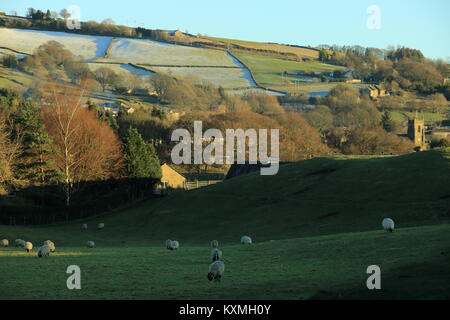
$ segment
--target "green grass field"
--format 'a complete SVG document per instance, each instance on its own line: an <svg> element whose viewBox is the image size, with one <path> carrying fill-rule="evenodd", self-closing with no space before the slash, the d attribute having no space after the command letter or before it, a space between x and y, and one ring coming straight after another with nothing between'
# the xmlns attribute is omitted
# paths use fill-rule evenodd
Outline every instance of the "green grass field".
<svg viewBox="0 0 450 320"><path fill-rule="evenodd" d="M343 67L335 66L312 61L310 62L298 62L275 58L267 56L235 52L232 53L249 68L258 84L264 86L274 86L285 85L286 81L290 82L292 80L299 80L293 75L301 71L305 71L320 72L338 70L343 70ZM284 71L288 72L288 76L281 76Z"/></svg>
<svg viewBox="0 0 450 320"><path fill-rule="evenodd" d="M33 77L20 71L7 68L0 66L0 88L6 88L22 92L24 91L32 85L34 81Z"/></svg>
<svg viewBox="0 0 450 320"><path fill-rule="evenodd" d="M250 41L238 40L221 38L211 37L202 37L205 39L215 42L226 44L234 44L245 47L250 49L269 50L280 52L292 53L300 57L305 57L313 59L318 59L319 55L318 51L306 48L302 48L273 43L265 43Z"/></svg>
<svg viewBox="0 0 450 320"><path fill-rule="evenodd" d="M12 248L0 248L0 263L4 271L0 273L0 299L252 299L450 299L450 149L417 153L396 157L349 157L319 158L281 166L277 176L261 176L257 172L202 189L174 193L164 198L146 201L126 210L101 217L50 226L22 227L0 226L0 238L20 238L34 242L36 247L49 238L57 244L57 253L46 259L38 259L35 252L31 254ZM222 283L209 283L206 278L209 261L209 243L213 238L220 241L226 269ZM83 289L70 291L66 287L66 267L73 264L81 267ZM382 291L370 291L365 287L368 265L379 265L382 273ZM396 220L396 230L393 234L381 230L380 222L385 216ZM164 249L164 241L169 238L179 240L181 245L177 252ZM251 235L255 243L250 246L239 246L239 237L245 234ZM87 239L97 243L94 249L82 248ZM93 227L99 222L105 222L105 229L98 231ZM87 231L81 229L82 222L91 226Z"/></svg>

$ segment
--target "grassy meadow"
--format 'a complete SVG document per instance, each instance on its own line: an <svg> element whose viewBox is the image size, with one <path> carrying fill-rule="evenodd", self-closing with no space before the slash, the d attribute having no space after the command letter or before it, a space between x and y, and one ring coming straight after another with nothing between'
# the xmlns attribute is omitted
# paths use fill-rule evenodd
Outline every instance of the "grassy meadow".
<svg viewBox="0 0 450 320"><path fill-rule="evenodd" d="M316 59L320 56L317 50L305 48L290 46L282 44L272 43L265 43L250 41L229 39L213 37L203 37L214 42L225 44L234 44L251 49L266 50L281 52L292 53L296 55L300 58L304 57L312 59Z"/></svg>
<svg viewBox="0 0 450 320"><path fill-rule="evenodd" d="M16 238L32 241L37 248L47 238L55 242L58 251L47 259L37 259L36 250L29 254L13 247L0 248L0 299L307 299L450 299L450 149L410 154L404 156L319 158L281 166L276 176L261 176L256 172L211 186L186 192L176 192L164 198L142 202L128 209L100 217L49 226L0 226L0 237L12 241ZM210 250L209 241L219 239L226 267L224 279L219 283L209 283L206 278ZM367 266L376 264L381 268L382 290L370 291L366 288ZM82 290L66 289L66 267L73 264L81 267ZM394 234L381 230L381 219L389 216L397 223ZM180 240L180 250L168 252L163 245L166 239ZM245 234L251 235L255 244L248 246L239 245L239 237ZM94 240L97 246L91 250L83 247L87 240ZM95 230L95 224L105 222L105 230ZM88 223L89 230L82 230L81 223Z"/></svg>
<svg viewBox="0 0 450 320"><path fill-rule="evenodd" d="M323 72L326 71L340 70L344 69L343 67L335 66L313 61L309 62L298 62L261 55L252 54L237 52L232 52L236 57L249 68L258 84L264 86L273 86L286 85L286 81L290 82L292 80L298 80L295 74L301 71ZM286 71L289 75L284 76L281 74Z"/></svg>

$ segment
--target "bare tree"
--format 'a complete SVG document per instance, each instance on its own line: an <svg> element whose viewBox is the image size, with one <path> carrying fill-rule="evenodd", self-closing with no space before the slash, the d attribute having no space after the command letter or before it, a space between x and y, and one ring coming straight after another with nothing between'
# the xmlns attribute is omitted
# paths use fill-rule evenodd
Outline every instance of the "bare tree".
<svg viewBox="0 0 450 320"><path fill-rule="evenodd" d="M13 170L16 159L20 152L21 148L20 134L18 134L16 138L12 139L11 138L7 130L6 120L4 115L0 113L0 195L8 192L8 187L14 184L14 170Z"/></svg>
<svg viewBox="0 0 450 320"><path fill-rule="evenodd" d="M115 72L110 68L106 67L101 67L94 71L94 73L95 77L98 83L102 86L102 90L105 91L105 90L108 86L110 87L114 86L117 82L117 76Z"/></svg>
<svg viewBox="0 0 450 320"><path fill-rule="evenodd" d="M53 84L47 91L49 95L42 100L44 122L48 132L52 139L56 151L54 155L54 162L64 178L66 205L69 206L72 195L76 188L81 182L112 178L118 175L122 164L121 144L111 128L104 122L96 118L95 113L83 107L83 95L84 91L76 88Z"/></svg>
<svg viewBox="0 0 450 320"><path fill-rule="evenodd" d="M61 18L62 16L64 20L67 20L71 15L68 10L64 8L64 9L61 10L59 14L60 14Z"/></svg>

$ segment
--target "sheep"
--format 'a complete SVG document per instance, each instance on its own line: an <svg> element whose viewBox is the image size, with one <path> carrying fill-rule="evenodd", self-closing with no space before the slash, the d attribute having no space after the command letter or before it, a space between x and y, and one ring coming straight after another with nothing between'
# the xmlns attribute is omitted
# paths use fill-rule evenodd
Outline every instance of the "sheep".
<svg viewBox="0 0 450 320"><path fill-rule="evenodd" d="M0 241L0 243L2 247L8 247L9 245L9 241L8 239L4 239Z"/></svg>
<svg viewBox="0 0 450 320"><path fill-rule="evenodd" d="M97 229L100 230L104 228L105 226L105 224L104 223L100 223L97 225Z"/></svg>
<svg viewBox="0 0 450 320"><path fill-rule="evenodd" d="M88 229L88 225L87 224L83 224L82 227L82 229L87 230Z"/></svg>
<svg viewBox="0 0 450 320"><path fill-rule="evenodd" d="M211 247L213 248L217 248L219 247L219 243L218 240L212 240L211 243Z"/></svg>
<svg viewBox="0 0 450 320"><path fill-rule="evenodd" d="M51 251L51 247L47 245L44 245L38 249L38 253L37 254L39 258L43 257L47 257L49 256Z"/></svg>
<svg viewBox="0 0 450 320"><path fill-rule="evenodd" d="M25 247L24 247L27 252L31 252L33 248L33 244L30 242L26 242L25 245Z"/></svg>
<svg viewBox="0 0 450 320"><path fill-rule="evenodd" d="M172 249L170 250L177 250L179 247L179 242L177 240L173 240L171 243L171 247Z"/></svg>
<svg viewBox="0 0 450 320"><path fill-rule="evenodd" d="M50 252L54 253L56 250L55 244L51 241L49 240L45 240L43 244L49 246L50 250Z"/></svg>
<svg viewBox="0 0 450 320"><path fill-rule="evenodd" d="M25 241L21 239L16 239L15 242L15 247L22 247L22 249L25 245Z"/></svg>
<svg viewBox="0 0 450 320"><path fill-rule="evenodd" d="M211 258L212 262L218 261L221 260L222 255L222 251L220 249L216 248L214 248L211 252Z"/></svg>
<svg viewBox="0 0 450 320"><path fill-rule="evenodd" d="M383 229L387 231L392 232L394 231L394 227L395 225L393 220L389 218L385 218L384 220L383 218L382 225Z"/></svg>
<svg viewBox="0 0 450 320"><path fill-rule="evenodd" d="M224 263L221 261L215 261L209 265L209 269L207 277L209 281L220 281L224 273L225 267Z"/></svg>
<svg viewBox="0 0 450 320"><path fill-rule="evenodd" d="M86 244L87 248L94 248L95 244L94 241L87 241Z"/></svg>
<svg viewBox="0 0 450 320"><path fill-rule="evenodd" d="M252 239L248 236L242 236L240 240L241 244L248 245L248 244L252 244Z"/></svg>
<svg viewBox="0 0 450 320"><path fill-rule="evenodd" d="M170 250L172 250L172 240L168 239L169 240L166 240L165 244L167 249Z"/></svg>

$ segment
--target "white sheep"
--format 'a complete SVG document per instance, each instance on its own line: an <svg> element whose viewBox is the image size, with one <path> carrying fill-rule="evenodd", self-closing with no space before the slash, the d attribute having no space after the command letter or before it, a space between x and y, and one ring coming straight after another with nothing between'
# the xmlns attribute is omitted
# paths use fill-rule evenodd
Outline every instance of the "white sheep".
<svg viewBox="0 0 450 320"><path fill-rule="evenodd" d="M209 281L220 281L224 273L225 267L224 263L221 261L216 261L212 263L209 266L208 276L207 277Z"/></svg>
<svg viewBox="0 0 450 320"><path fill-rule="evenodd" d="M22 249L25 245L25 241L21 239L16 239L15 242L15 247L22 247Z"/></svg>
<svg viewBox="0 0 450 320"><path fill-rule="evenodd" d="M49 256L51 251L51 247L47 245L44 245L38 249L38 254L37 254L39 258L43 257L47 257Z"/></svg>
<svg viewBox="0 0 450 320"><path fill-rule="evenodd" d="M26 242L24 247L27 252L28 252L32 251L33 247L33 244L30 242Z"/></svg>
<svg viewBox="0 0 450 320"><path fill-rule="evenodd" d="M167 249L170 250L172 250L172 240L168 239L169 240L166 240L165 244Z"/></svg>
<svg viewBox="0 0 450 320"><path fill-rule="evenodd" d="M9 241L8 239L4 239L0 241L0 243L2 247L8 247L9 245Z"/></svg>
<svg viewBox="0 0 450 320"><path fill-rule="evenodd" d="M222 255L222 251L220 249L216 248L214 248L213 250L212 248L211 254L211 258L212 262L221 260Z"/></svg>
<svg viewBox="0 0 450 320"><path fill-rule="evenodd" d="M252 244L252 239L248 236L242 236L240 240L240 243L245 245Z"/></svg>
<svg viewBox="0 0 450 320"><path fill-rule="evenodd" d="M389 218L385 218L384 220L383 218L382 225L383 229L390 232L393 232L394 230L395 225L393 220Z"/></svg>
<svg viewBox="0 0 450 320"><path fill-rule="evenodd" d="M51 252L54 253L56 250L55 244L51 241L49 240L45 240L43 244L48 246L49 247Z"/></svg>
<svg viewBox="0 0 450 320"><path fill-rule="evenodd" d="M97 225L97 229L100 230L104 228L105 226L105 224L104 223L100 223Z"/></svg>
<svg viewBox="0 0 450 320"><path fill-rule="evenodd" d="M217 248L219 247L219 243L218 240L212 240L211 243L211 247L213 248Z"/></svg>
<svg viewBox="0 0 450 320"><path fill-rule="evenodd" d="M94 241L87 241L86 244L87 248L94 248L95 244Z"/></svg>
<svg viewBox="0 0 450 320"><path fill-rule="evenodd" d="M170 250L177 250L179 247L179 242L177 240L173 240L171 243L171 247L172 249Z"/></svg>
<svg viewBox="0 0 450 320"><path fill-rule="evenodd" d="M87 230L88 229L88 225L87 224L83 224L82 227L82 229Z"/></svg>

